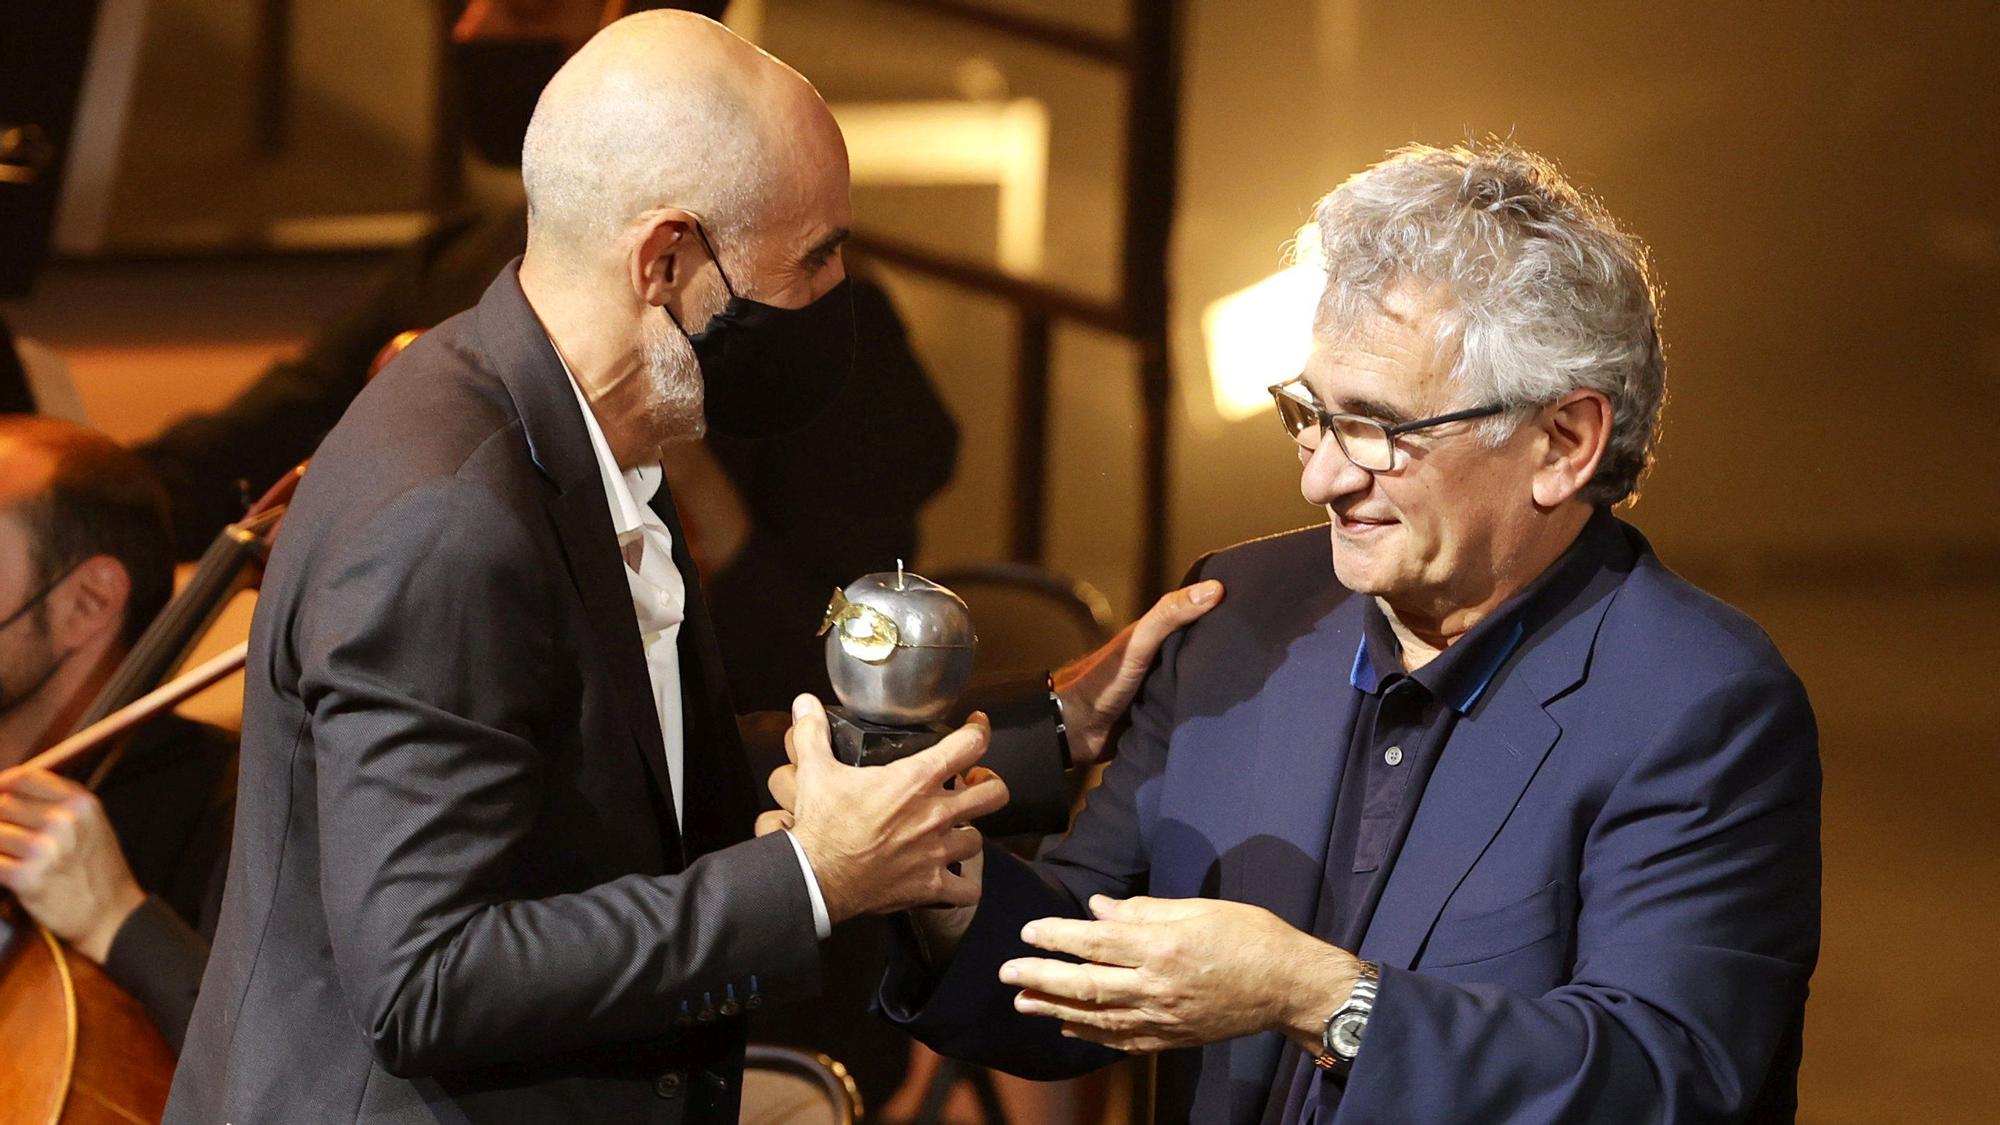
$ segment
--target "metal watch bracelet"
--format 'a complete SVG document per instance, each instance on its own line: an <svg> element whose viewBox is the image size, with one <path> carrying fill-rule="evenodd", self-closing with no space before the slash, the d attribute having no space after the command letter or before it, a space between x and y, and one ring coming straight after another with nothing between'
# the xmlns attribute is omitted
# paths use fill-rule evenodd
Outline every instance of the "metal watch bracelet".
<svg viewBox="0 0 2000 1125"><path fill-rule="evenodd" d="M1313 1059L1314 1065L1327 1072L1342 1073L1351 1065L1359 1051L1360 1043L1379 991L1380 969L1376 963L1363 961L1359 963L1359 972L1346 1001L1323 1022L1320 1049Z"/></svg>

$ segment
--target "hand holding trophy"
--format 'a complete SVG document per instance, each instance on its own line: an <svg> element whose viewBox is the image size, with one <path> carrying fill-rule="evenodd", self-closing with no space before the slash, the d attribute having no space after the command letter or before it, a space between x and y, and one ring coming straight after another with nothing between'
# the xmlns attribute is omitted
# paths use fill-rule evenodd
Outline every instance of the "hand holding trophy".
<svg viewBox="0 0 2000 1125"><path fill-rule="evenodd" d="M1005 807L1006 785L989 771L975 768L991 737L986 718L978 714L957 730L943 723L969 678L974 640L965 604L941 586L899 570L866 576L838 592L821 631L828 633L829 670L844 707L829 712L810 694L796 699L785 743L792 764L775 771L769 785L785 812L767 815L763 827L788 827L805 851L833 920L940 904L967 906L976 903L980 887L957 866L978 854L983 840L969 822Z"/></svg>

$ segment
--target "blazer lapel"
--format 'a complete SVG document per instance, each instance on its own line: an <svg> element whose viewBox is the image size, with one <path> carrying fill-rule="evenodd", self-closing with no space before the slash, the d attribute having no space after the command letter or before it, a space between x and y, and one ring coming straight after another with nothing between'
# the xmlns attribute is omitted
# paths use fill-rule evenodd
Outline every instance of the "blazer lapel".
<svg viewBox="0 0 2000 1125"><path fill-rule="evenodd" d="M1363 957L1408 968L1414 965L1444 905L1510 818L1521 796L1561 736L1561 728L1544 706L1584 680L1597 631L1625 573L1609 566L1598 571L1577 595L1557 610L1558 618L1530 628L1531 638L1502 671L1472 711L1459 719L1426 787L1415 818L1359 948Z"/></svg>
<svg viewBox="0 0 2000 1125"><path fill-rule="evenodd" d="M503 383L515 406L532 459L557 490L545 500L573 583L583 603L591 650L603 663L615 705L631 735L633 751L638 754L666 810L673 809L672 788L637 621L609 513L601 473L566 371L518 283L519 258L503 269L477 305L478 336L490 369ZM682 850L680 834L669 810L661 827L670 854Z"/></svg>
<svg viewBox="0 0 2000 1125"><path fill-rule="evenodd" d="M1559 737L1559 727L1542 709L1536 694L1517 679L1489 693L1472 715L1461 717L1437 763L1361 946L1366 958L1411 967L1444 903L1507 820L1522 793Z"/></svg>
<svg viewBox="0 0 2000 1125"><path fill-rule="evenodd" d="M1238 899L1263 905L1300 930L1311 932L1324 883L1328 839L1358 699L1348 680L1360 639L1364 599L1346 595L1308 632L1297 639L1264 686L1256 784L1252 790L1260 804L1252 813L1259 828L1251 840L1230 852Z"/></svg>
<svg viewBox="0 0 2000 1125"><path fill-rule="evenodd" d="M691 858L751 838L759 789L741 745L721 654L699 575L668 484L664 482L650 505L667 525L673 540L673 561L684 578L685 602L678 648L683 699L683 833Z"/></svg>
<svg viewBox="0 0 2000 1125"><path fill-rule="evenodd" d="M590 490L579 486L549 501L573 583L582 599L592 647L604 663L616 703L633 738L633 744L668 811L674 807L672 785L667 766L664 742L629 586L610 521L600 478L593 477Z"/></svg>

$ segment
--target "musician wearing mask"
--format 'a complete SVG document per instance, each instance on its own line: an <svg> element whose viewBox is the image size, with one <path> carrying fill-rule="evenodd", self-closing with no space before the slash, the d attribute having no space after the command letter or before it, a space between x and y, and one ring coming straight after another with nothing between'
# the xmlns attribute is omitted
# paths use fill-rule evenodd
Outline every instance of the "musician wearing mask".
<svg viewBox="0 0 2000 1125"><path fill-rule="evenodd" d="M21 764L72 732L171 593L172 567L165 494L140 460L106 437L53 418L0 416L0 732L0 885L17 897L29 916L95 963L143 1005L171 1047L181 1043L206 959L225 866L236 744L225 731L169 714L142 726L92 792L76 780Z"/></svg>

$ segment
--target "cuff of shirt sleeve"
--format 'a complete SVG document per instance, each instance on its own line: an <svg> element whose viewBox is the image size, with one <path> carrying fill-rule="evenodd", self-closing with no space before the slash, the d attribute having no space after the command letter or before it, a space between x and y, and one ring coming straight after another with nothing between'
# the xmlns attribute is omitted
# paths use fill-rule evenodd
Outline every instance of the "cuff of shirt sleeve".
<svg viewBox="0 0 2000 1125"><path fill-rule="evenodd" d="M209 944L157 896L148 896L120 927L114 937L103 967L107 976L138 1000L171 1048L178 1054L188 1025L209 952Z"/></svg>
<svg viewBox="0 0 2000 1125"><path fill-rule="evenodd" d="M831 935L832 925L820 886L806 853L794 834L787 830L785 834L790 842L797 858L806 883L813 916L813 921L817 939L824 941Z"/></svg>

